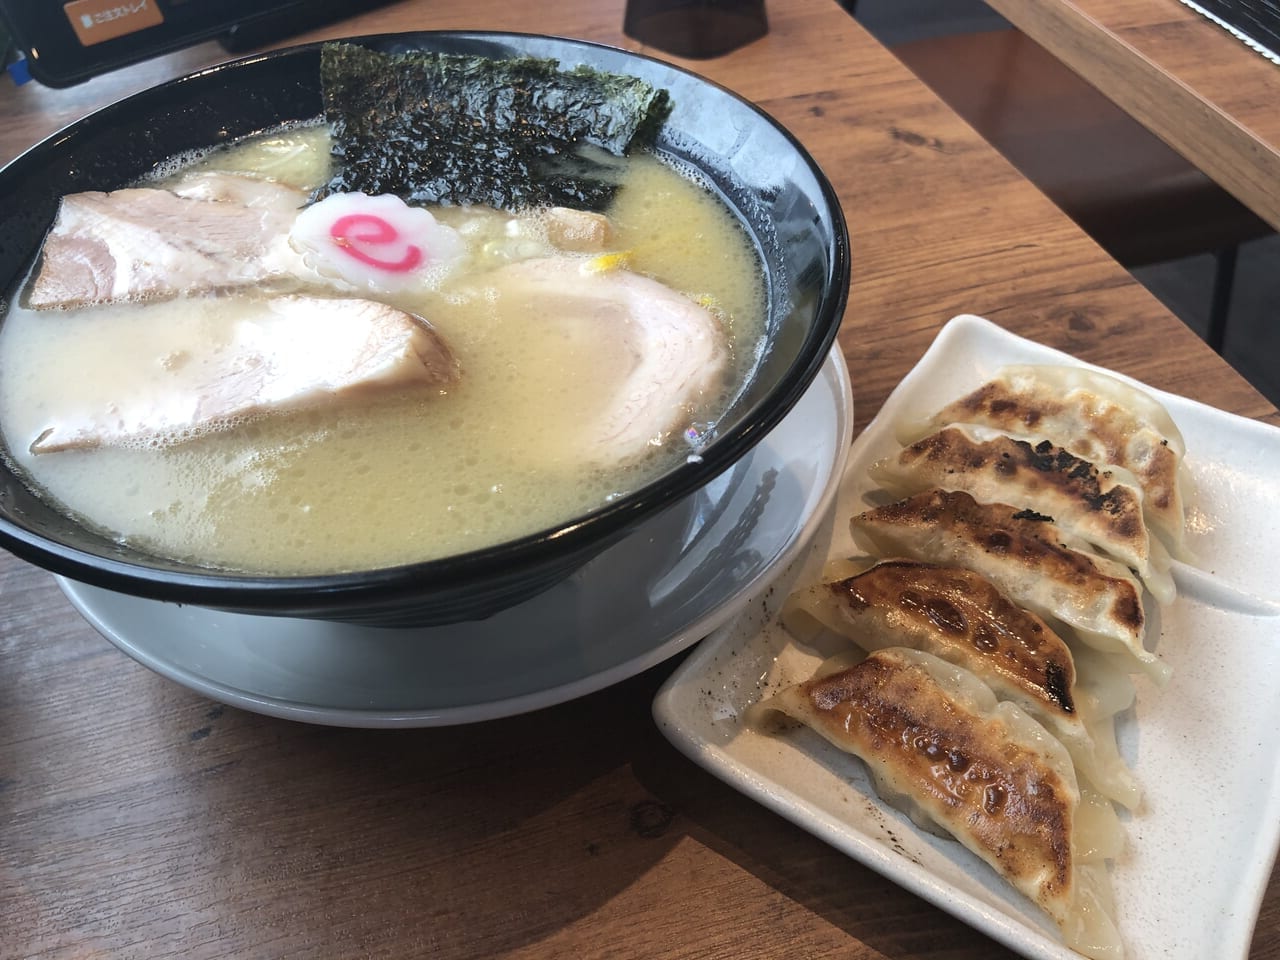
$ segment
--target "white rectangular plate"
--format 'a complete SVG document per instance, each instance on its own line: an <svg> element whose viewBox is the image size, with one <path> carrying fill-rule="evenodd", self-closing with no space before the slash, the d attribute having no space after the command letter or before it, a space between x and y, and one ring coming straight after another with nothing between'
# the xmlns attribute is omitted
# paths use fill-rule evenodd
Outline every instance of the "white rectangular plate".
<svg viewBox="0 0 1280 960"><path fill-rule="evenodd" d="M1128 958L1244 958L1280 841L1280 594L1274 585L1280 554L1280 430L1144 386L1165 405L1186 438L1188 466L1197 485L1189 513L1190 542L1200 569L1176 565L1178 600L1149 619L1155 650L1174 672L1164 690L1139 678L1136 706L1117 719L1120 748L1144 787L1144 805L1125 822L1128 846L1113 868L1118 920ZM954 317L854 444L830 522L808 552L780 574L759 604L703 641L660 691L653 708L661 729L680 750L727 782L851 856L1029 958L1075 958L1051 922L957 843L928 835L878 800L861 764L806 730L775 738L758 733L741 721L743 708L784 684L804 679L817 661L793 643L773 618L792 587L815 580L827 558L855 554L846 519L866 506L869 464L899 449L890 425L900 415L928 415L981 384L1003 365L1014 363L1082 363L1058 351L1021 339L978 317Z"/></svg>

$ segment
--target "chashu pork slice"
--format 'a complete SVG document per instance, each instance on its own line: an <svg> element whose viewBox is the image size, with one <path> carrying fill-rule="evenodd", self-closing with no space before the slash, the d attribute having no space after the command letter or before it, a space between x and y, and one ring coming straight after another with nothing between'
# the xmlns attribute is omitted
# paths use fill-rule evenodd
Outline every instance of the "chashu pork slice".
<svg viewBox="0 0 1280 960"><path fill-rule="evenodd" d="M174 314L162 307L145 349L119 350L100 378L88 371L29 447L33 454L129 444L166 445L235 425L251 417L342 401L354 402L406 390L442 390L459 378L459 367L444 339L420 317L376 301L291 295L267 299L184 301L184 323L166 323Z"/></svg>
<svg viewBox="0 0 1280 960"><path fill-rule="evenodd" d="M965 491L982 503L1005 503L1051 517L1061 528L1133 569L1160 603L1170 603L1176 595L1167 552L1158 539L1152 537L1143 516L1143 494L1131 472L1117 466L1091 463L1046 440L1034 444L979 427L953 424L904 447L898 455L878 461L870 469L870 475L894 496L908 496L934 488Z"/></svg>
<svg viewBox="0 0 1280 960"><path fill-rule="evenodd" d="M1119 756L1110 716L1100 716L1094 698L1078 696L1076 661L1065 641L1038 616L1018 606L981 575L968 569L904 560L885 560L852 577L812 585L791 595L783 612L787 621L802 612L867 652L892 646L922 650L967 669L986 682L999 699L1015 703L1056 735L1067 749L1077 767L1107 797L1135 808L1141 796L1136 781Z"/></svg>
<svg viewBox="0 0 1280 960"><path fill-rule="evenodd" d="M1081 854L1084 849L1115 849L1117 844L1084 835L1089 831L1119 831L1115 817L1092 820L1083 813L1079 786L1066 750L1045 729L1012 703L998 702L990 690L970 672L921 651L891 647L871 654L858 664L796 684L753 706L749 717L767 728L768 714L778 712L804 724L839 749L857 756L866 764L881 795L926 828L938 828L956 839L1053 918L1068 945L1089 957L1120 957L1122 947L1110 911L1110 886L1104 864Z"/></svg>
<svg viewBox="0 0 1280 960"><path fill-rule="evenodd" d="M612 259L565 256L528 259L499 269L486 279L482 295L493 300L510 321L533 326L541 335L575 342L575 349L590 357L596 374L604 378L600 408L581 410L581 429L563 440L587 461L609 463L644 454L651 447L663 444L672 431L684 427L696 406L721 393L729 360L728 344L718 317L686 296L653 279L616 266L601 266Z"/></svg>
<svg viewBox="0 0 1280 960"><path fill-rule="evenodd" d="M1167 679L1167 670L1145 646L1146 620L1141 586L1123 564L1088 551L1046 515L1002 503L979 503L967 492L932 489L895 502L863 511L849 520L853 541L874 554L965 567L980 573L1014 601L1033 612L1065 624L1086 644L1101 651L1129 656L1157 680Z"/></svg>
<svg viewBox="0 0 1280 960"><path fill-rule="evenodd" d="M28 292L28 305L34 309L67 308L129 300L163 299L274 282L290 287L312 274L288 243L288 231L307 198L303 192L278 182L223 173L210 173L192 180L180 193L158 188L129 188L108 192L85 192L63 196L53 227L45 240L40 262Z"/></svg>

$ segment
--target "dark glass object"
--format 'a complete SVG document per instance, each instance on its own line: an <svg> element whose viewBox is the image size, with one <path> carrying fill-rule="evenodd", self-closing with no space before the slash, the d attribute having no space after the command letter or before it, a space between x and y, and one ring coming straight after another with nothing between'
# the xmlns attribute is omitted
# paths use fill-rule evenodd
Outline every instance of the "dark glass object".
<svg viewBox="0 0 1280 960"><path fill-rule="evenodd" d="M623 29L628 36L670 54L685 57L703 59L721 56L764 36L768 30L764 0L627 0Z"/></svg>

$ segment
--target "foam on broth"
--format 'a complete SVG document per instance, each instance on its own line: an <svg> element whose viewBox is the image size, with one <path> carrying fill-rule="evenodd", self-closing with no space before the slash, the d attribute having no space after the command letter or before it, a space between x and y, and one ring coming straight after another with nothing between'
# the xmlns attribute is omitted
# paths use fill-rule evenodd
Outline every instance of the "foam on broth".
<svg viewBox="0 0 1280 960"><path fill-rule="evenodd" d="M15 307L0 328L0 423L10 457L44 495L111 536L161 555L237 570L293 575L396 565L476 549L547 528L636 488L690 452L680 433L639 461L613 466L585 466L571 452L583 411L598 408L610 359L566 336L546 336L543 323L505 324L483 298L457 296L459 280L415 299L381 298L430 319L457 355L465 375L445 396L411 396L262 417L173 446L93 449L32 456L26 449L54 402L110 395L112 376L127 384L130 363L157 363L169 348L172 329L197 327L206 311L236 309L234 300L187 300L40 313ZM726 391L742 378L764 325L764 296L758 256L730 211L708 192L654 157L639 156L626 163L617 200L608 212L616 234L610 249L627 250L629 267L709 304L721 315L737 358ZM191 169L249 170L308 189L326 178L327 134L319 127L262 137L167 173L179 177ZM506 214L444 207L435 214L467 235L481 271L534 252L546 243L534 224L513 233ZM727 398L718 396L687 416L693 422L715 420Z"/></svg>

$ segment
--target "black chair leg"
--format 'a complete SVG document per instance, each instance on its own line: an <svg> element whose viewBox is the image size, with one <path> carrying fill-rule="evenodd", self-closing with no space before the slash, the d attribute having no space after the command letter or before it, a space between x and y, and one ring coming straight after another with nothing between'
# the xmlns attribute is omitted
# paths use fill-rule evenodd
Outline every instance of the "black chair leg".
<svg viewBox="0 0 1280 960"><path fill-rule="evenodd" d="M1205 341L1221 355L1224 345L1226 328L1235 276L1238 247L1233 245L1219 250L1214 253L1216 265L1210 308L1209 323Z"/></svg>

